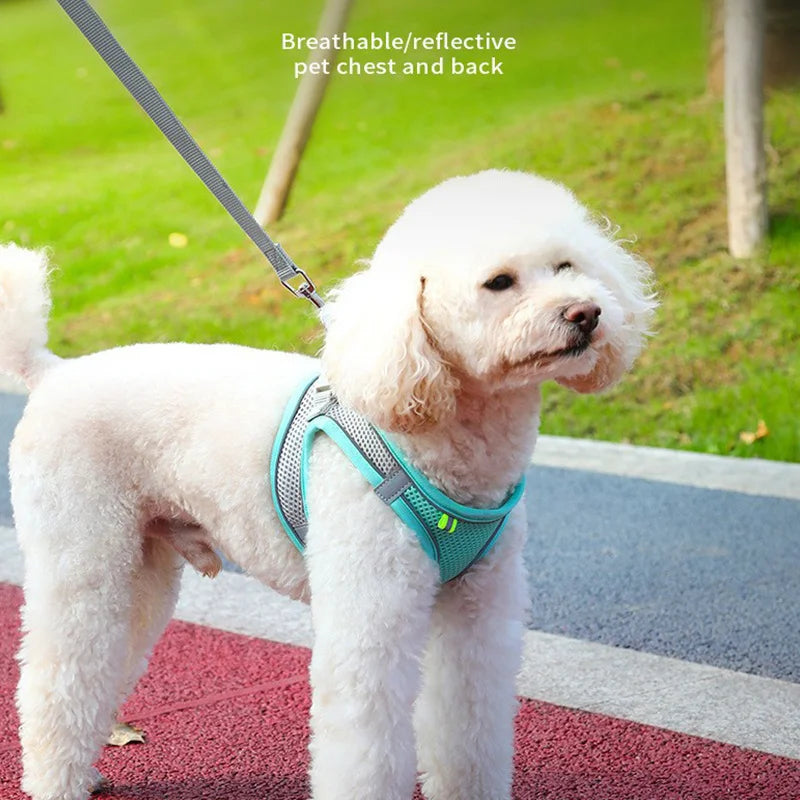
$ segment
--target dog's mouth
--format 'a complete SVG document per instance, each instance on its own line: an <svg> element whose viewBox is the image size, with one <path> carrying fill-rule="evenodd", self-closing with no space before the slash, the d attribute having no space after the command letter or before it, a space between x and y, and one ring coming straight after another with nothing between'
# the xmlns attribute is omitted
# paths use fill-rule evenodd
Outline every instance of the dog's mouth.
<svg viewBox="0 0 800 800"><path fill-rule="evenodd" d="M509 362L505 365L507 369L517 369L527 367L533 367L542 368L548 366L556 361L567 358L573 358L582 355L591 345L594 338L591 334L575 337L573 341L565 347L549 351L537 351L515 362Z"/></svg>

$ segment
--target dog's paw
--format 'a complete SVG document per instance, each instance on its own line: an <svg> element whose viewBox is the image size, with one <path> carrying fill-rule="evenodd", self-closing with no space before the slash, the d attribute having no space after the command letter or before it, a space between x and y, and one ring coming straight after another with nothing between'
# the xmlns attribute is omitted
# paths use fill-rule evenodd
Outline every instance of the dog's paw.
<svg viewBox="0 0 800 800"><path fill-rule="evenodd" d="M110 791L113 787L111 781L107 778L96 768L92 766L92 771L89 782L88 788L91 794L100 794Z"/></svg>

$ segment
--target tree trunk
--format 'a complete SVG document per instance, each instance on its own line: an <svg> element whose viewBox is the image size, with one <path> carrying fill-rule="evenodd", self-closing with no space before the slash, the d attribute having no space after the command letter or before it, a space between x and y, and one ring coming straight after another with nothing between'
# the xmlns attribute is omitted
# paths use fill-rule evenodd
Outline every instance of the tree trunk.
<svg viewBox="0 0 800 800"><path fill-rule="evenodd" d="M764 36L764 0L725 0L724 32L725 36L725 123L729 245L730 252L736 257L749 257L755 254L765 235L767 226L765 159L763 136L763 58Z"/></svg>
<svg viewBox="0 0 800 800"><path fill-rule="evenodd" d="M764 74L765 86L770 88L800 82L800 0L766 0L766 24L764 58ZM710 0L710 29L709 62L707 81L708 90L715 96L722 97L724 82L724 55L723 14L724 0Z"/></svg>
<svg viewBox="0 0 800 800"><path fill-rule="evenodd" d="M309 71L303 74L270 165L254 214L255 219L263 227L279 219L282 215L301 159L324 95L336 57L336 49L318 49L311 54L307 64L320 64L327 59L329 70L325 73L313 74ZM327 0L317 35L321 38L343 33L350 8L354 0Z"/></svg>

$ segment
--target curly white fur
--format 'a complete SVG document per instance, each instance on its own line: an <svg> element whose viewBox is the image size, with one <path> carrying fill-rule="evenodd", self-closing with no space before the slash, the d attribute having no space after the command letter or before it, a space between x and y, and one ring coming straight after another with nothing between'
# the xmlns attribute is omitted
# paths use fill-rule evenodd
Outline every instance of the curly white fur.
<svg viewBox="0 0 800 800"><path fill-rule="evenodd" d="M36 800L83 800L95 776L92 768L118 706L134 686L174 606L183 559L207 574L215 574L219 549L267 584L311 603L314 626L311 784L314 800L409 800L419 766L425 795L432 800L509 800L515 687L526 595L521 556L526 527L523 503L518 506L496 549L458 580L439 587L436 569L414 537L328 439L317 442L311 458L309 531L306 558L300 557L280 528L267 491L268 456L284 404L299 381L319 365L306 357L224 345L137 345L61 361L46 351L46 258L9 244L0 248L0 368L25 378L33 391L11 448L12 497L18 534L27 560L19 695L25 790ZM333 294L322 364L340 398L392 433L418 468L455 499L477 505L497 505L526 469L535 443L542 381L553 378L580 391L599 391L618 379L639 352L655 303L647 288L650 271L604 232L564 187L523 173L490 171L445 182L410 204L379 245L367 269L350 278ZM575 322L574 308L588 309L592 324ZM484 285L496 275L509 276L501 290Z"/></svg>
<svg viewBox="0 0 800 800"><path fill-rule="evenodd" d="M0 275L0 371L21 378L30 388L55 357L46 348L48 336L47 329L47 319L50 309L50 298L47 289L48 265L46 253L27 250L13 244L3 246L3 267Z"/></svg>

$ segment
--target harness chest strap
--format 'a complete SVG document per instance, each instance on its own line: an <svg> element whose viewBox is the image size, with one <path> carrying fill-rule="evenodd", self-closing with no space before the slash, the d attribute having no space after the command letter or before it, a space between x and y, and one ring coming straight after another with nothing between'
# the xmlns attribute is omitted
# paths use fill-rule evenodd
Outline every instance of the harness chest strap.
<svg viewBox="0 0 800 800"><path fill-rule="evenodd" d="M339 404L328 388L315 377L303 383L287 406L273 449L270 468L270 480L274 505L286 533L298 549L303 550L308 527L308 512L305 487L309 455L315 436L321 432L328 436L339 446L374 489L375 493L413 530L426 553L437 562L442 582L456 578L491 549L501 534L510 513L521 497L524 489L524 478L516 487L503 505L495 509L473 508L457 503L435 487L407 461L388 437L355 412Z"/></svg>

